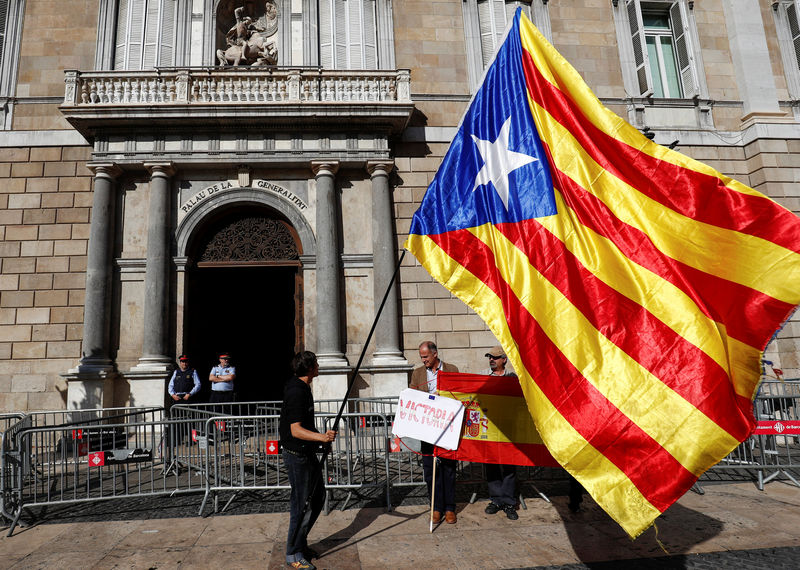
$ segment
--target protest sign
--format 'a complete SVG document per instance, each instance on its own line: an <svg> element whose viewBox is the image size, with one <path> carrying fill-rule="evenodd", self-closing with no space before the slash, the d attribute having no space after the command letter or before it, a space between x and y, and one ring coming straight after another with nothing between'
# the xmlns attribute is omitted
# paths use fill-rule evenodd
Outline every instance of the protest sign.
<svg viewBox="0 0 800 570"><path fill-rule="evenodd" d="M462 403L456 400L411 389L405 389L400 394L393 430L393 434L400 437L412 437L438 446L450 450L457 449L462 428L464 409Z"/></svg>

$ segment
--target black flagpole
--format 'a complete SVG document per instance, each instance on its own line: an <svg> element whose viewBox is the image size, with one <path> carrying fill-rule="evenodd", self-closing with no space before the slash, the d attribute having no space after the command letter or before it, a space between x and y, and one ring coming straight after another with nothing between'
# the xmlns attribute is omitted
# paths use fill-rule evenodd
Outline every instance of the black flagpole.
<svg viewBox="0 0 800 570"><path fill-rule="evenodd" d="M354 384L373 334L387 299L391 291L403 260L406 253L406 249L403 249L392 276L377 312L357 363L351 374L345 394L332 427L333 431L338 431L338 426L342 415L346 406L350 392ZM312 485L303 509L294 528L289 544L294 545L301 522L310 508L312 499L315 493L319 478L315 475L312 479ZM332 444L325 444L322 457L319 463L319 473L323 471L326 460L332 448Z"/></svg>

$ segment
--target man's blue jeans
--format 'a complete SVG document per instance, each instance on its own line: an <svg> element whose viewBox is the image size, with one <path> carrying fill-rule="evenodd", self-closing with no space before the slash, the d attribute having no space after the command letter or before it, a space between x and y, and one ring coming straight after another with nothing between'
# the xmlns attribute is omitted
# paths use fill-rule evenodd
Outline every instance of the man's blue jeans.
<svg viewBox="0 0 800 570"><path fill-rule="evenodd" d="M300 455L295 454L283 449L283 457L291 488L290 513L290 521L286 549L286 558L287 564L304 559L304 551L307 547L307 536L317 519L323 507L325 493L323 479L316 453L311 453ZM318 480L310 507L303 516L303 509L309 496L314 479ZM295 540L291 542L292 536L298 526Z"/></svg>

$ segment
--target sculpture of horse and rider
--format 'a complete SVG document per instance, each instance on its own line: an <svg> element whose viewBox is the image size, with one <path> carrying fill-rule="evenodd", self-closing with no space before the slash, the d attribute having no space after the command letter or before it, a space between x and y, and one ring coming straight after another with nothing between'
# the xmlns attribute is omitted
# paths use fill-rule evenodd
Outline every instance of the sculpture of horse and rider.
<svg viewBox="0 0 800 570"><path fill-rule="evenodd" d="M267 0L265 16L256 21L248 16L244 16L244 7L237 7L234 12L237 21L226 34L226 42L228 46L224 51L220 49L215 52L221 66L231 65L238 66L243 63L251 66L276 65L278 60L277 33L277 6L273 0Z"/></svg>

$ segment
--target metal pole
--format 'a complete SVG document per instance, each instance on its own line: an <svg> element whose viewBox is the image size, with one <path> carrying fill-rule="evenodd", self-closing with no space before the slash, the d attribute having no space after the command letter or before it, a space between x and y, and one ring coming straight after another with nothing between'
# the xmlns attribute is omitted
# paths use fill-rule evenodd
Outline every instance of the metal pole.
<svg viewBox="0 0 800 570"><path fill-rule="evenodd" d="M347 404L349 394L354 384L380 316L389 295L392 290L392 286L396 278L405 255L406 250L402 250L401 255L383 297L357 363L351 374L345 394L332 427L334 431L338 431L338 426L342 415ZM317 488L318 478L316 475L312 478L312 485L303 509L298 520L302 521L306 513L310 508L312 499ZM332 447L329 443L324 448L323 454L318 467L320 473L323 471L325 463ZM288 544L294 544L300 525L301 524L297 523Z"/></svg>

